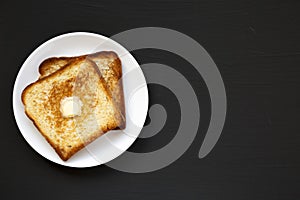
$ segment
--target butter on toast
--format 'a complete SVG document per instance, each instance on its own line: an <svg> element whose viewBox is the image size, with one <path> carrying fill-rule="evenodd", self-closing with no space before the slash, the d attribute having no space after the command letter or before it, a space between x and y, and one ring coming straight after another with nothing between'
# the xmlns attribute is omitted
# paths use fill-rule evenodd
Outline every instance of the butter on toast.
<svg viewBox="0 0 300 200"><path fill-rule="evenodd" d="M83 57L79 57L46 77L42 78L26 87L22 94L22 101L25 107L25 112L41 133L55 150L62 160L66 161L74 154L103 134L108 131L116 128L120 122L116 119L117 111L114 105L111 95L108 91L106 84L96 64L90 60Z"/></svg>
<svg viewBox="0 0 300 200"><path fill-rule="evenodd" d="M85 58L91 60L96 63L105 81L109 91L110 91L116 106L119 111L120 115L120 123L118 124L118 128L123 129L125 128L126 124L125 109L123 88L122 77L122 66L121 61L116 53L111 51L103 51L92 54L75 57L55 57L49 58L42 62L39 67L40 78L45 77L53 73L68 64L79 59Z"/></svg>

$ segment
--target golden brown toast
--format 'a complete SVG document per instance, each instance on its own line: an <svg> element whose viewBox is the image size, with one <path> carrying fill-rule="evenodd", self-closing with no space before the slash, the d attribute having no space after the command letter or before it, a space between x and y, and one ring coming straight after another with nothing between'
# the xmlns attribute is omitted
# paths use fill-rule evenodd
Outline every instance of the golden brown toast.
<svg viewBox="0 0 300 200"><path fill-rule="evenodd" d="M100 71L113 98L114 102L120 113L120 117L121 119L119 125L118 123L118 128L124 129L126 124L125 111L124 98L122 78L122 68L121 61L116 53L111 51L103 51L92 54L75 57L55 57L49 58L42 62L39 68L40 78L46 77L56 71L68 64L76 60L84 58L89 59L96 63Z"/></svg>
<svg viewBox="0 0 300 200"><path fill-rule="evenodd" d="M41 133L64 161L69 159L73 155L85 146L106 132L116 128L120 122L116 117L118 111L115 107L110 93L102 76L96 64L83 56L74 60L46 77L42 78L26 87L22 94L22 100L25 107L26 114L30 118Z"/></svg>

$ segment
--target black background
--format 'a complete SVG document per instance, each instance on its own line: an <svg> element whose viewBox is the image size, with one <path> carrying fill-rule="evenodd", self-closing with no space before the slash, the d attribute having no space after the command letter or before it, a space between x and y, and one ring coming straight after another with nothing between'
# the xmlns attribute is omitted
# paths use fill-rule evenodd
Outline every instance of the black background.
<svg viewBox="0 0 300 200"><path fill-rule="evenodd" d="M254 1L234 0L140 1L90 0L56 1L47 2L37 1L25 1L23 6L15 1L1 1L0 5L1 95L1 125L0 150L1 154L0 181L0 199L26 198L37 199L203 199L300 199L300 152L299 103L300 19L300 2L295 0ZM129 29L148 26L163 27L173 29L186 34L200 43L210 54L219 68L225 83L228 99L228 110L226 123L221 138L211 153L201 161L197 155L209 122L210 104L208 93L204 82L187 62L173 54L157 50L140 50L132 53L140 63L155 62L166 64L177 69L189 80L198 96L202 118L198 135L188 151L179 159L168 167L151 173L139 174L122 173L105 166L82 169L66 168L50 162L40 156L25 142L16 125L12 110L12 91L15 78L22 64L29 54L42 43L53 37L64 33L76 31L88 31L110 36ZM167 88L152 84L149 88L150 103L160 103L168 106L169 122L159 134L150 139L138 139L130 149L132 151L145 152L160 148L171 140L176 131L178 118L171 116L179 110L174 96Z"/></svg>

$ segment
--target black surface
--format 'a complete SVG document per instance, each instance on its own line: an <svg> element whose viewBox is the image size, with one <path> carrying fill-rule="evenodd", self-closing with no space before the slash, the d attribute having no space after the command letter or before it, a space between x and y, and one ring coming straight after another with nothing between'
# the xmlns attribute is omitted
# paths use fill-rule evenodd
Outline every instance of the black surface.
<svg viewBox="0 0 300 200"><path fill-rule="evenodd" d="M299 96L300 27L300 2L295 0L253 1L233 0L171 1L167 0L155 1L90 1L68 1L34 2L26 1L23 6L14 1L0 2L0 11L1 99L1 127L0 148L1 156L0 179L0 199L18 199L22 198L41 199L202 199L208 200L215 199L300 199L300 159ZM182 68L198 95L203 116L207 115L200 124L200 130L195 141L185 154L173 164L161 170L144 174L131 174L116 171L105 166L83 169L73 169L60 166L44 159L25 142L15 123L12 110L12 90L15 78L20 67L29 54L43 42L54 36L71 31L90 31L109 36L133 28L148 26L164 27L180 31L193 38L206 48L218 66L225 82L228 99L228 116L221 138L211 153L201 161L197 156L209 119L209 97L202 79L196 76L189 65L172 54L150 50L132 52L140 63L155 62L165 63L175 68ZM148 151L158 142L148 141L137 141L131 149L133 151ZM157 102L165 96L162 88L150 87L150 101ZM172 137L174 126L171 125L161 133L158 148Z"/></svg>

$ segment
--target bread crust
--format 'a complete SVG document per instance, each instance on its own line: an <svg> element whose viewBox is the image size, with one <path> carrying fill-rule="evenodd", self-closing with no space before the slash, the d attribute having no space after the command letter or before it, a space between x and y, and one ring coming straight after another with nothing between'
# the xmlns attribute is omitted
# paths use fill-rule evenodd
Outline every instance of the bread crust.
<svg viewBox="0 0 300 200"><path fill-rule="evenodd" d="M90 143L96 139L100 136L106 133L107 131L115 129L118 125L115 121L109 124L105 129L100 130L95 134L91 137L90 137L88 141L82 141L80 145L75 148L70 149L67 153L68 154L63 154L59 148L48 136L38 125L36 120L25 108L25 113L28 117L33 123L42 135L53 148L62 160L67 161L70 157ZM68 70L70 66L71 67L85 60L87 60L84 62L89 62L99 77L99 81L100 81L104 89L105 94L110 101L112 102L112 97L101 74L99 69L95 63L85 57L81 57L75 59L48 76L44 77L29 85L23 90L21 97L22 101L26 108L26 103L25 96L26 96L29 89L37 84L41 83L47 79L54 77L61 74Z"/></svg>

